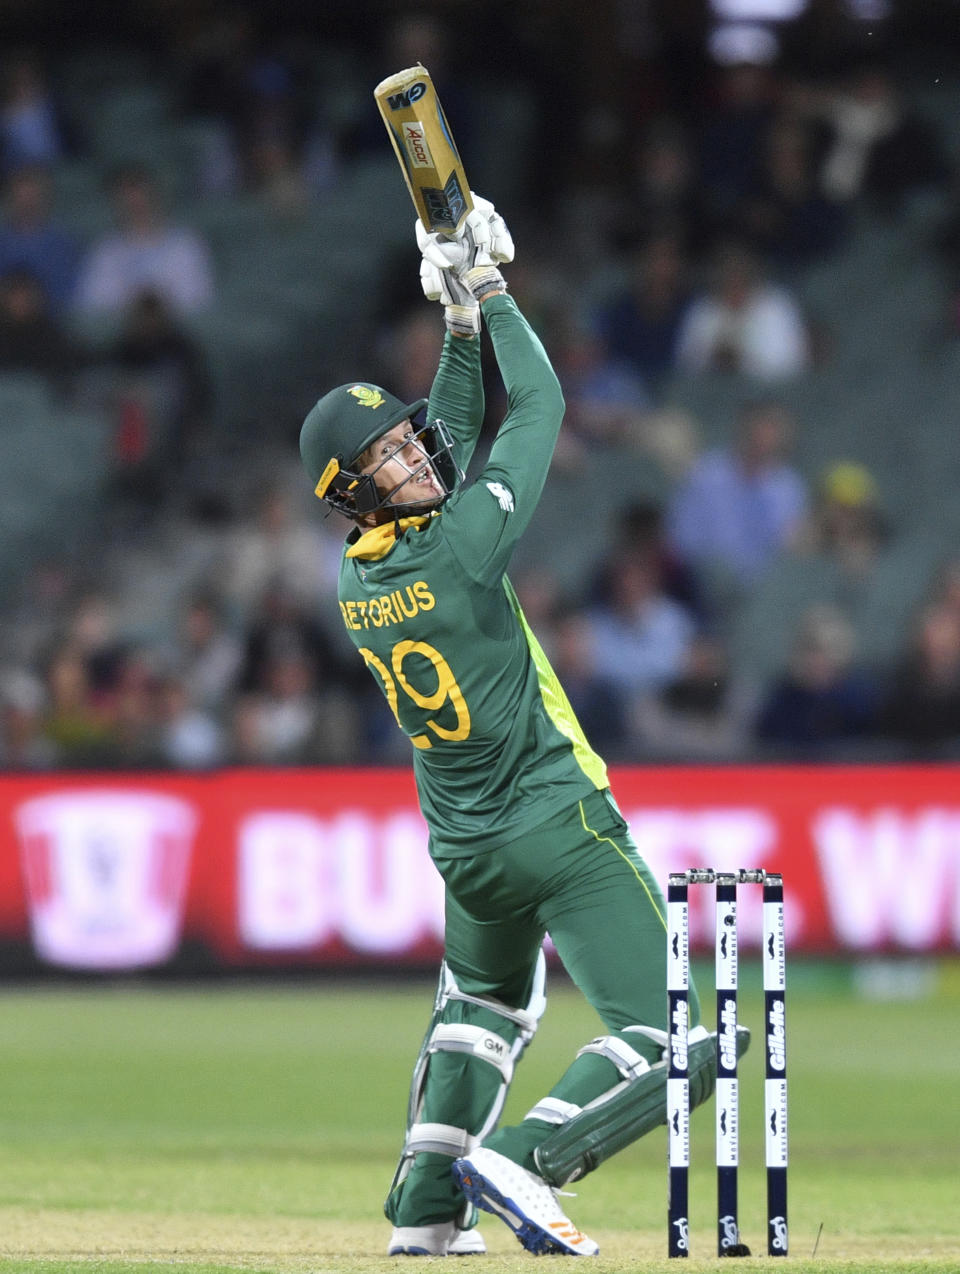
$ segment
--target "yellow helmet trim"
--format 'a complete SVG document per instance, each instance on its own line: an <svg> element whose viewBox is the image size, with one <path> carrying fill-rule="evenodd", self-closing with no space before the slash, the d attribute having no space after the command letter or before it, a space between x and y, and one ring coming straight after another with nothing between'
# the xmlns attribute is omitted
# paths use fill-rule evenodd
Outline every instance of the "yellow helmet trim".
<svg viewBox="0 0 960 1274"><path fill-rule="evenodd" d="M340 471L340 466L336 456L329 461L325 468L315 488L315 495L322 499L325 495L331 483Z"/></svg>

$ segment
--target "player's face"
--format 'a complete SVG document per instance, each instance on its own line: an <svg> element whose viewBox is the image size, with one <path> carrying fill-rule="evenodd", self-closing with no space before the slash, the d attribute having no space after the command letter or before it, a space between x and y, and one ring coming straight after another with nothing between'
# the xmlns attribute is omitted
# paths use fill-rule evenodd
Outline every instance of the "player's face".
<svg viewBox="0 0 960 1274"><path fill-rule="evenodd" d="M388 503L397 505L424 504L432 505L444 496L445 491L428 459L422 442L417 437L414 427L408 419L394 426L378 439L369 450L368 462L363 466L362 472L367 475L374 474L377 489L384 494L390 493Z"/></svg>

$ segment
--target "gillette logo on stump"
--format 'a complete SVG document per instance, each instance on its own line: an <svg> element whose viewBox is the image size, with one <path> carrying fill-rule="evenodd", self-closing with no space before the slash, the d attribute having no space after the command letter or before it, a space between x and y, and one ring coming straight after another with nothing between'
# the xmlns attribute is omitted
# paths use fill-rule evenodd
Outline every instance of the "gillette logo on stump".
<svg viewBox="0 0 960 1274"><path fill-rule="evenodd" d="M786 1065L785 1042L785 1008L783 1000L775 999L770 1006L768 1016L768 1055L771 1068L777 1071L783 1071Z"/></svg>
<svg viewBox="0 0 960 1274"><path fill-rule="evenodd" d="M689 1028L688 1009L686 1001L680 1001L675 1006L672 1013L672 1029L670 1039L672 1058L674 1068L680 1070L686 1070L688 1065L688 1055L686 1039Z"/></svg>
<svg viewBox="0 0 960 1274"><path fill-rule="evenodd" d="M68 967L99 969L135 968L162 963L173 955L179 942L188 874L189 858L197 820L191 806L180 799L147 791L96 789L61 792L27 801L14 811L35 950L42 959Z"/></svg>
<svg viewBox="0 0 960 1274"><path fill-rule="evenodd" d="M718 1029L718 1045L720 1052L720 1063L723 1070L730 1072L736 1071L737 1065L736 1038L737 1014L737 1005L735 1000L727 998L723 1001L720 1023Z"/></svg>

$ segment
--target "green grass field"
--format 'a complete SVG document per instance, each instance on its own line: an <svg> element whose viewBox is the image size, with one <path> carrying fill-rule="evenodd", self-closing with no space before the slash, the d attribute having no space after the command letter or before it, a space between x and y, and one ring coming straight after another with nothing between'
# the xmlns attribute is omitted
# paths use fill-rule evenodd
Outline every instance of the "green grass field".
<svg viewBox="0 0 960 1274"><path fill-rule="evenodd" d="M429 1012L432 986L316 982L291 988L275 983L226 988L123 987L13 990L0 994L0 1274L131 1274L171 1267L194 1274L234 1271L382 1271L419 1265L383 1256L388 1229L380 1211L401 1138L409 1071ZM788 1024L791 1137L791 1258L775 1265L797 1271L960 1270L960 1124L955 1083L960 1055L960 990L956 965L945 965L928 996L888 1002L856 996L845 979L818 965L793 969ZM581 1184L568 1212L601 1246L597 1273L676 1269L665 1257L665 1133L631 1147ZM578 1045L595 1032L596 1018L557 976L544 1022L517 1075L506 1113L517 1117L547 1088ZM763 1249L764 1207L761 1135L761 1050L755 1046L743 1063L741 1223L756 1253ZM713 1105L695 1114L691 1271L714 1267ZM492 1254L467 1263L479 1270L518 1271L533 1262L501 1224L487 1216L482 1227ZM758 1022L759 995L751 968L742 1012L745 1022ZM746 1265L770 1265L764 1255Z"/></svg>

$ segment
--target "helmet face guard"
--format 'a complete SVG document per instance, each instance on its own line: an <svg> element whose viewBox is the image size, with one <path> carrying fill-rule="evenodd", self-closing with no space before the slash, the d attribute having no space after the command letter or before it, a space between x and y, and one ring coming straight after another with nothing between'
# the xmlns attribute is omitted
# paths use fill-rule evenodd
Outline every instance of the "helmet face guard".
<svg viewBox="0 0 960 1274"><path fill-rule="evenodd" d="M377 486L376 475L389 460L398 458L395 450L368 473L361 473L356 466L359 455L345 465L341 457L331 458L315 488L316 495L328 505L355 521L386 509L396 516L410 516L437 508L445 502L465 476L455 459L452 438L443 420L436 419L432 424L413 428L413 436L423 453L423 459L407 472L400 482L384 492ZM426 501L407 503L393 503L393 497L409 480L427 466L431 467L444 493L440 496ZM375 442L375 437L366 445L364 452Z"/></svg>

